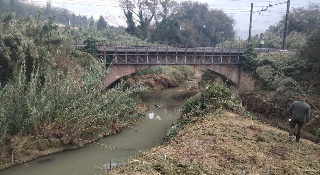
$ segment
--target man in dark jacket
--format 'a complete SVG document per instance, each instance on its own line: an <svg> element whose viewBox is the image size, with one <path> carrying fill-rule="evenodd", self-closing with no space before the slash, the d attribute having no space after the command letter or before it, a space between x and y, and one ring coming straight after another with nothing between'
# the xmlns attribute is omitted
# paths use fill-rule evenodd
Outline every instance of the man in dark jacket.
<svg viewBox="0 0 320 175"><path fill-rule="evenodd" d="M310 107L305 101L307 97L306 94L301 94L300 96L300 100L298 101L293 102L290 106L288 110L292 117L289 121L290 128L289 129L289 141L292 141L294 129L296 124L298 124L298 131L296 135L296 142L300 143L301 131L304 124L304 119L306 122L306 124L307 126L310 120Z"/></svg>

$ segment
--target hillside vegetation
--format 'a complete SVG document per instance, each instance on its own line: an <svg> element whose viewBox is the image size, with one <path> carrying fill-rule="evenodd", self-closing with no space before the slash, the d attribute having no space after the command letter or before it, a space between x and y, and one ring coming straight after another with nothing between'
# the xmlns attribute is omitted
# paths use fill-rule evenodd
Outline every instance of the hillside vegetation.
<svg viewBox="0 0 320 175"><path fill-rule="evenodd" d="M53 16L57 16L57 23L65 25L68 26L70 21L70 25L76 27L81 27L81 26L86 28L90 25L89 24L93 22L93 18L87 18L86 16L82 16L78 14L75 14L67 9L55 7L52 6L50 1L48 1L46 6L41 6L28 2L30 3L25 3L18 0L0 0L0 13L7 14L5 13L10 13L14 12L16 14L16 18L21 19L19 18L24 18L27 16L32 16L41 13L40 20L44 21L48 19Z"/></svg>
<svg viewBox="0 0 320 175"><path fill-rule="evenodd" d="M30 160L45 154L81 146L86 143L104 136L114 134L132 122L136 122L137 118L144 116L145 108L137 97L148 89L139 84L129 87L119 83L114 89L105 90L101 81L106 73L105 67L93 57L86 53L75 49L72 45L72 39L68 33L59 30L54 23L54 17L44 23L32 17L16 20L13 14L0 15L0 74L1 78L0 95L0 169Z"/></svg>
<svg viewBox="0 0 320 175"><path fill-rule="evenodd" d="M320 142L320 130L319 126L320 122L320 97L319 90L320 86L319 71L320 60L317 56L319 53L319 42L320 35L319 30L315 30L308 38L308 44L304 46L301 50L294 53L277 52L267 54L261 57L257 57L258 54L254 52L249 48L244 60L243 69L252 75L256 80L256 90L252 92L243 93L239 96L247 110L251 112L261 120L269 123L273 126L278 127L285 130L289 130L287 120L291 117L287 109L291 103L299 99L299 94L304 93L308 95L307 102L311 107L311 120L308 126L304 127L303 137L316 142Z"/></svg>

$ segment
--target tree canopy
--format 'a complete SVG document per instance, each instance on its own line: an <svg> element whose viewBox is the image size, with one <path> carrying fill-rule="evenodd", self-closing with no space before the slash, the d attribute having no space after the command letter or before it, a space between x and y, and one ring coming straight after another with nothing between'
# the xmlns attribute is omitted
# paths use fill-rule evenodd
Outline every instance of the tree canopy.
<svg viewBox="0 0 320 175"><path fill-rule="evenodd" d="M294 31L304 33L311 32L316 29L319 28L320 22L320 5L316 4L310 3L308 7L307 8L301 7L297 8L293 8L292 12L290 12L288 19L289 23L288 28L288 33L290 33ZM285 17L284 15L283 18L275 25L271 25L268 30L269 31L274 33L280 36L283 35L284 31Z"/></svg>
<svg viewBox="0 0 320 175"><path fill-rule="evenodd" d="M234 26L234 20L228 16L222 11L209 9L208 4L196 2L186 1L179 4L172 0L146 1L121 0L120 5L123 9L124 13L126 17L128 26L126 30L127 32L136 36L142 39L148 38L152 41L172 41L180 44L201 45L201 43L214 43L214 45L223 41L235 37Z"/></svg>
<svg viewBox="0 0 320 175"><path fill-rule="evenodd" d="M234 20L226 15L223 11L219 10L210 10L208 5L196 2L184 2L180 4L180 5L176 13L172 15L168 18L161 24L160 28L156 27L156 31L160 29L160 32L154 34L153 39L159 38L180 43L181 44L185 43L189 43L192 45L200 45L203 43L212 43L216 44L222 42L225 40L233 38L235 34L233 28Z"/></svg>

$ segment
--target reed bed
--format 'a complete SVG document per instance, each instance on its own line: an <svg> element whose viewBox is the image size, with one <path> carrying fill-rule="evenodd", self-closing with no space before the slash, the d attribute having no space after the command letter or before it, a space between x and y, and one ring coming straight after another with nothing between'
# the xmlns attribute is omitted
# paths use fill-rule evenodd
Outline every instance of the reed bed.
<svg viewBox="0 0 320 175"><path fill-rule="evenodd" d="M86 143L117 132L122 128L136 121L139 117L144 116L145 108L137 97L148 89L140 83L130 86L123 82L109 90L105 90L102 81L106 73L104 66L88 54L74 49L71 45L71 36L58 30L53 18L43 23L30 17L16 21L13 14L5 15L0 15L0 19L2 23L0 27L0 61L3 71L1 69L0 104L0 169L23 162L50 152L54 152L81 146Z"/></svg>

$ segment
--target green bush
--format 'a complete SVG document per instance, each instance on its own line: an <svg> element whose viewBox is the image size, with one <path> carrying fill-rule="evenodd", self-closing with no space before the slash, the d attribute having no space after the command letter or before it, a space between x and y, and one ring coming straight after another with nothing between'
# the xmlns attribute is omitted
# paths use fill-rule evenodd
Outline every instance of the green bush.
<svg viewBox="0 0 320 175"><path fill-rule="evenodd" d="M218 84L214 83L207 88L203 91L198 93L194 96L188 99L186 103L182 106L181 115L179 119L170 129L166 134L164 138L165 142L169 140L173 137L189 123L196 118L203 118L205 115L216 112L218 110L225 110L234 111L242 114L243 115L248 115L244 108L243 109L237 100L236 100L233 92L231 89L227 88L225 84Z"/></svg>
<svg viewBox="0 0 320 175"><path fill-rule="evenodd" d="M186 66L182 65L180 66L164 66L156 67L149 69L143 70L137 73L136 75L140 76L148 74L158 74L158 75L162 74L168 76L172 81L174 85L174 86L178 86L184 81L191 75L195 72L194 71L191 66Z"/></svg>
<svg viewBox="0 0 320 175"><path fill-rule="evenodd" d="M192 97L183 105L182 110L182 115L187 117L190 116L192 117L195 116L199 117L207 114L214 111L219 108L229 110L233 105L235 101L233 92L223 84L217 84L215 83L211 85L208 88L203 91L198 93L193 97Z"/></svg>

